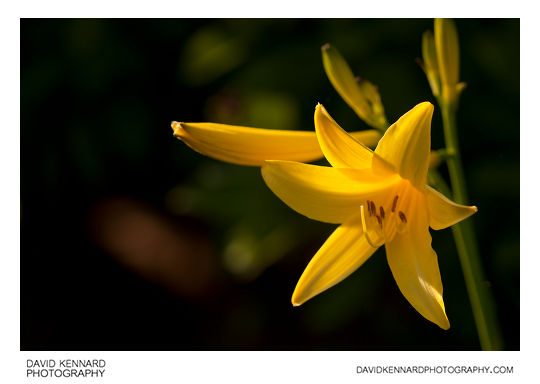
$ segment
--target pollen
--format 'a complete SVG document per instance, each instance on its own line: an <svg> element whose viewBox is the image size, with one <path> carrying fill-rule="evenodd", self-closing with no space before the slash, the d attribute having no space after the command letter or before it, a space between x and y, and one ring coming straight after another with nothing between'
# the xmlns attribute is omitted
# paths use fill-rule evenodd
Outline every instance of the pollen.
<svg viewBox="0 0 540 384"><path fill-rule="evenodd" d="M391 212L395 212L395 210L397 205L398 197L400 196L396 195L393 200L391 211Z"/></svg>
<svg viewBox="0 0 540 384"><path fill-rule="evenodd" d="M377 214L376 210L376 206L374 202L372 201L369 202L370 206L370 210L371 210L373 215L376 215Z"/></svg>
<svg viewBox="0 0 540 384"><path fill-rule="evenodd" d="M407 223L407 219L405 214L401 211L400 210L398 214L400 219L403 223Z"/></svg>

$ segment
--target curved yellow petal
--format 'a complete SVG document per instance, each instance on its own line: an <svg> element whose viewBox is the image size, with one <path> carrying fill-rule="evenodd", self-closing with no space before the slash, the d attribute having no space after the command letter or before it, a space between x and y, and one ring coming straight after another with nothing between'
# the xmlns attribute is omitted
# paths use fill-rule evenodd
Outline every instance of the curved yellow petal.
<svg viewBox="0 0 540 384"><path fill-rule="evenodd" d="M323 157L315 132L307 131L298 131L276 130L244 127L213 123L187 123L173 122L172 126L175 136L184 142L192 149L204 155L223 161L236 164L252 166L261 166L265 160L272 159L306 162L314 161ZM381 135L375 130L367 130L352 133L356 138L368 145L374 146Z"/></svg>
<svg viewBox="0 0 540 384"><path fill-rule="evenodd" d="M439 230L449 227L467 218L478 211L475 206L467 206L458 204L452 201L436 190L428 186L426 186L427 201L429 210L429 224L432 229Z"/></svg>
<svg viewBox="0 0 540 384"><path fill-rule="evenodd" d="M296 306L300 305L320 293L342 281L358 268L374 253L376 249L370 246L363 235L361 218L359 214L356 214L336 229L310 261L299 280L292 296L292 304Z"/></svg>
<svg viewBox="0 0 540 384"><path fill-rule="evenodd" d="M402 177L410 180L415 187L422 188L426 183L429 164L431 140L431 120L433 113L433 105L428 102L424 102L417 105L412 109L401 117L397 122L390 126L380 141L375 151L375 153L391 164Z"/></svg>
<svg viewBox="0 0 540 384"><path fill-rule="evenodd" d="M322 154L315 136L313 132L305 131L296 131L274 130L244 127L213 123L184 123L172 122L174 135L196 151L202 154L227 162L244 165L259 166L267 159L279 159L309 162L320 158Z"/></svg>
<svg viewBox="0 0 540 384"><path fill-rule="evenodd" d="M317 104L314 117L315 129L321 149L326 158L333 167L340 168L346 168L363 169L371 167L373 152L350 135L339 126L332 118L321 104Z"/></svg>
<svg viewBox="0 0 540 384"><path fill-rule="evenodd" d="M442 295L443 289L436 253L431 246L431 237L428 226L428 216L426 198L418 193L416 197L411 200L409 208L409 216L404 233L398 234L386 245L387 260L399 289L412 306L423 316L443 329L449 329L450 325L446 314Z"/></svg>
<svg viewBox="0 0 540 384"><path fill-rule="evenodd" d="M374 174L370 169L363 170L339 169L285 161L266 161L261 170L264 180L269 188L286 204L294 210L303 215L315 220L331 223L343 223L353 214L359 211L361 203L367 198L380 193L393 186L399 179L398 175L386 177Z"/></svg>
<svg viewBox="0 0 540 384"><path fill-rule="evenodd" d="M356 131L350 132L349 135L351 136L364 146L369 147L375 147L380 139L382 135L378 130L372 129L368 129L370 130Z"/></svg>

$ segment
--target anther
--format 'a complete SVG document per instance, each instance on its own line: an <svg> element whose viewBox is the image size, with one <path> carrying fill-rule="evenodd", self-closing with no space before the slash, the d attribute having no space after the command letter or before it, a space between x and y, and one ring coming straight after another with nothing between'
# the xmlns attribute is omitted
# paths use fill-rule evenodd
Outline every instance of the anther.
<svg viewBox="0 0 540 384"><path fill-rule="evenodd" d="M407 223L407 219L405 215L402 211L398 211L400 212L398 213L399 217L403 223Z"/></svg>
<svg viewBox="0 0 540 384"><path fill-rule="evenodd" d="M395 210L397 205L398 197L400 196L396 195L393 200L392 207L391 211L394 212L395 212Z"/></svg>
<svg viewBox="0 0 540 384"><path fill-rule="evenodd" d="M381 205L379 209L380 211L380 215L383 220L385 217L385 212L382 206Z"/></svg>
<svg viewBox="0 0 540 384"><path fill-rule="evenodd" d="M380 216L376 215L377 220L379 224L379 225L381 228L382 230L382 220Z"/></svg>
<svg viewBox="0 0 540 384"><path fill-rule="evenodd" d="M369 216L372 216L371 203L371 201L369 200L367 200L366 203Z"/></svg>
<svg viewBox="0 0 540 384"><path fill-rule="evenodd" d="M373 215L376 215L377 211L376 213L376 206L373 201L370 201L370 208L372 211Z"/></svg>

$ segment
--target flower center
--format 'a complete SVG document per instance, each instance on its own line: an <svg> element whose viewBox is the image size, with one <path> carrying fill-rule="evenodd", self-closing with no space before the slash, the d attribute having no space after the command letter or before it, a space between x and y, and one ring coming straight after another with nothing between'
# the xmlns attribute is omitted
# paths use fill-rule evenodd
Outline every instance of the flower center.
<svg viewBox="0 0 540 384"><path fill-rule="evenodd" d="M400 190L378 199L368 199L360 206L363 230L363 233L367 241L372 247L377 248L392 240L397 233L400 234L407 232L408 215L407 214L407 197L406 190Z"/></svg>

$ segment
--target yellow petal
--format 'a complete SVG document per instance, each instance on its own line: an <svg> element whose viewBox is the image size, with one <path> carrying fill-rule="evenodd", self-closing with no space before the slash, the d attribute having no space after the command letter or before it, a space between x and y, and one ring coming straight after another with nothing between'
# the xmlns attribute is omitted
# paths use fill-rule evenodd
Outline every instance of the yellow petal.
<svg viewBox="0 0 540 384"><path fill-rule="evenodd" d="M429 224L432 229L439 230L449 227L467 218L478 211L475 206L467 206L458 204L452 201L434 189L426 185L427 195L427 201L429 209Z"/></svg>
<svg viewBox="0 0 540 384"><path fill-rule="evenodd" d="M333 167L340 168L347 168L362 169L371 167L373 152L350 135L339 126L332 118L321 104L317 104L314 117L315 129L320 146L326 158Z"/></svg>
<svg viewBox="0 0 540 384"><path fill-rule="evenodd" d="M428 215L426 198L418 192L416 197L411 200L409 208L409 216L404 233L396 235L392 241L386 243L387 260L399 289L412 306L423 316L445 330L451 326L446 315L442 294L443 290L437 256L431 245L431 237L428 226Z"/></svg>
<svg viewBox="0 0 540 384"><path fill-rule="evenodd" d="M299 161L312 161L321 157L321 152L313 132L303 131L292 131L272 130L243 127L212 123L183 123L173 122L172 125L176 136L197 152L223 161L237 164L259 166L267 159L283 159Z"/></svg>
<svg viewBox="0 0 540 384"><path fill-rule="evenodd" d="M382 193L399 181L399 175L384 177L375 174L369 169L361 170L332 168L285 161L266 161L262 168L262 175L269 188L286 204L294 210L307 217L319 221L331 223L342 223L355 213L359 211L361 203L367 198Z"/></svg>
<svg viewBox="0 0 540 384"><path fill-rule="evenodd" d="M426 184L430 153L431 135L431 120L433 113L433 105L427 101L419 104L401 117L397 122L390 126L380 141L374 153L379 155L387 162L391 164L402 177L410 180L414 186L421 188Z"/></svg>
<svg viewBox="0 0 540 384"><path fill-rule="evenodd" d="M350 132L349 135L351 136L364 146L371 147L375 147L380 139L382 135L378 130L372 129L368 129L370 130L366 130Z"/></svg>
<svg viewBox="0 0 540 384"><path fill-rule="evenodd" d="M459 47L457 31L454 22L450 19L435 19L434 26L435 44L437 52L437 59L439 67L442 90L442 97L448 102L453 102L456 96L457 86L459 79Z"/></svg>
<svg viewBox="0 0 540 384"><path fill-rule="evenodd" d="M315 132L305 131L297 131L275 130L244 127L213 123L185 123L173 122L172 126L175 136L186 143L192 149L204 155L223 161L236 164L254 166L261 166L266 159L274 159L307 162L319 159L323 156L316 137ZM366 145L375 145L380 137L378 132L374 130L354 132L355 138L366 141Z"/></svg>
<svg viewBox="0 0 540 384"><path fill-rule="evenodd" d="M370 246L363 236L361 218L357 213L346 222L339 226L327 240L311 260L299 280L292 296L292 304L297 307L318 294L340 282L352 273L358 268L374 253L376 249Z"/></svg>

